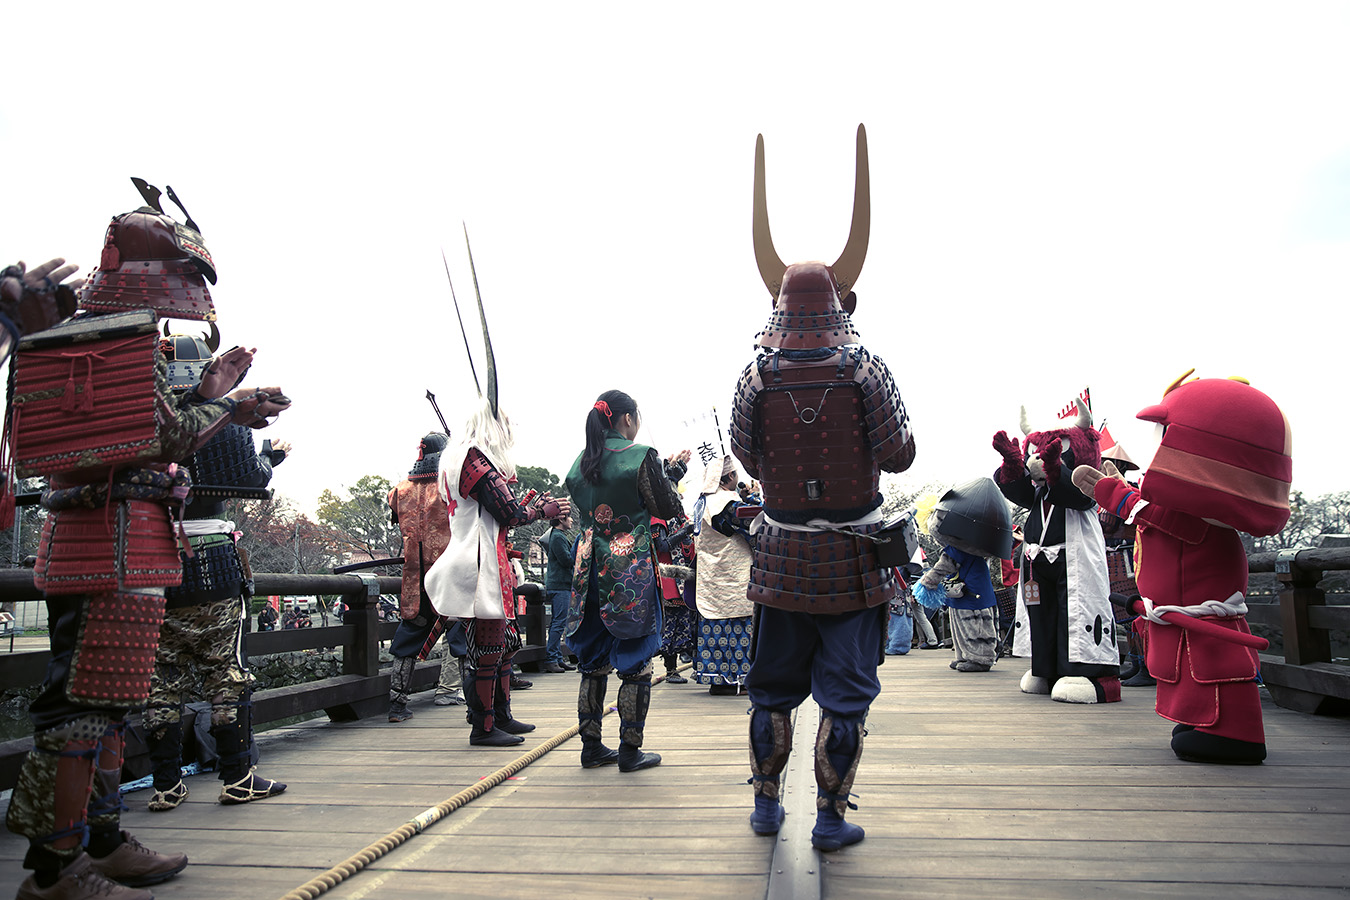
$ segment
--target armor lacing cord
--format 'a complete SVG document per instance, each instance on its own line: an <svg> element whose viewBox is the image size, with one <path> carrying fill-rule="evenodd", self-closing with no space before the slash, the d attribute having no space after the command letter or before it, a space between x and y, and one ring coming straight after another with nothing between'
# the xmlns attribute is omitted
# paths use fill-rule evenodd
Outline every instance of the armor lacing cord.
<svg viewBox="0 0 1350 900"><path fill-rule="evenodd" d="M470 787L423 811L403 825L335 866L282 896L279 900L311 900L330 890L418 834L423 832L441 819L466 805L579 734L580 725L573 725ZM601 717L616 711L614 707L608 707ZM663 676L653 679L653 686L665 680ZM677 672L692 668L692 663L680 667Z"/></svg>

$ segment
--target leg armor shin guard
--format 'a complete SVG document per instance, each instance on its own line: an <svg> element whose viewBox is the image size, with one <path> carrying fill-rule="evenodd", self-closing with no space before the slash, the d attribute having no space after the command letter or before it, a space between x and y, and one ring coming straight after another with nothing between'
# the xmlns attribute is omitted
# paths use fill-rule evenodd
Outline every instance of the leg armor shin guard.
<svg viewBox="0 0 1350 900"><path fill-rule="evenodd" d="M618 758L618 753L602 744L602 720L605 710L605 698L607 690L608 669L590 673L581 673L578 700L578 715L579 731L583 745L581 760L583 768L592 768L615 763Z"/></svg>
<svg viewBox="0 0 1350 900"><path fill-rule="evenodd" d="M604 703L607 690L608 671L593 673L585 673L581 675L578 699L578 712L579 732L584 742L600 742L602 734L601 720L604 713Z"/></svg>
<svg viewBox="0 0 1350 900"><path fill-rule="evenodd" d="M645 724L650 702L651 686L651 669L650 664L637 674L621 676L621 684L618 695L618 708L620 719L620 737L622 743L637 748L642 747Z"/></svg>
<svg viewBox="0 0 1350 900"><path fill-rule="evenodd" d="M91 854L97 856L105 855L122 842L120 831L120 813L125 807L121 800L120 783L124 753L124 739L125 719L109 722L99 743L95 767L94 789L88 805L89 846Z"/></svg>
<svg viewBox="0 0 1350 900"><path fill-rule="evenodd" d="M780 795L780 774L787 764L792 742L792 728L790 714L754 706L751 712L750 731L750 757L754 795L777 800Z"/></svg>
<svg viewBox="0 0 1350 900"><path fill-rule="evenodd" d="M661 758L659 754L642 751L645 723L650 702L651 688L651 664L649 660L639 672L623 676L618 696L618 707L620 718L620 735L621 741L618 753L618 764L621 772L631 772L660 765Z"/></svg>
<svg viewBox="0 0 1350 900"><path fill-rule="evenodd" d="M406 705L411 685L412 677L416 661L416 657L394 657L390 673L390 701L392 706Z"/></svg>
<svg viewBox="0 0 1350 900"><path fill-rule="evenodd" d="M817 810L832 809L841 818L849 808L857 809L848 799L861 755L864 717L848 718L823 714L815 745L815 772L818 789Z"/></svg>
<svg viewBox="0 0 1350 900"><path fill-rule="evenodd" d="M246 691L240 698L233 716L216 716L213 709L213 721L210 732L216 740L219 759L219 778L228 783L237 781L247 775L251 767L251 692Z"/></svg>
<svg viewBox="0 0 1350 900"><path fill-rule="evenodd" d="M177 786L181 780L181 762L183 735L181 720L146 733L146 741L151 762L154 787L156 791L167 791Z"/></svg>
<svg viewBox="0 0 1350 900"><path fill-rule="evenodd" d="M8 808L6 824L10 831L28 837L31 847L24 861L24 868L58 871L81 854L99 744L110 722L107 715L89 714L57 728L37 732L34 736L34 747L24 762Z"/></svg>

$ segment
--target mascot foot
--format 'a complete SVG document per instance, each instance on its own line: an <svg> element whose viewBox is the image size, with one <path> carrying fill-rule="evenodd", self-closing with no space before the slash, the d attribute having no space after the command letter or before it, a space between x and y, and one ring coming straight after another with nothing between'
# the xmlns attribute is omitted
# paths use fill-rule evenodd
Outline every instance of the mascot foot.
<svg viewBox="0 0 1350 900"><path fill-rule="evenodd" d="M954 667L957 672L987 672L991 670L991 666L987 664L979 663L967 660L957 663Z"/></svg>
<svg viewBox="0 0 1350 900"><path fill-rule="evenodd" d="M1177 723L1172 730L1172 735L1175 736L1181 733L1194 730L1196 726L1181 723Z"/></svg>
<svg viewBox="0 0 1350 900"><path fill-rule="evenodd" d="M1121 699L1120 682L1118 678L1089 678L1077 676L1067 676L1057 680L1051 692L1052 701L1086 704L1117 702Z"/></svg>
<svg viewBox="0 0 1350 900"><path fill-rule="evenodd" d="M1264 743L1251 742L1225 737L1196 729L1174 733L1170 746L1178 758L1192 762L1247 765L1260 764L1266 757L1266 747Z"/></svg>
<svg viewBox="0 0 1350 900"><path fill-rule="evenodd" d="M1048 679L1034 675L1029 669L1023 676L1020 682L1020 689L1023 693L1044 695L1051 693L1051 687Z"/></svg>

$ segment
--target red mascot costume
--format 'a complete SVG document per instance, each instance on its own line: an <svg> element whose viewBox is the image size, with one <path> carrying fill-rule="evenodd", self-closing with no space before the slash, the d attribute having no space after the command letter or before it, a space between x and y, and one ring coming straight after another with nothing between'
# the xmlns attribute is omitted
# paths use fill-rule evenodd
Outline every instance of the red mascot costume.
<svg viewBox="0 0 1350 900"><path fill-rule="evenodd" d="M1177 724L1170 745L1179 758L1196 762L1258 764L1266 757L1260 700L1256 682L1263 639L1251 635L1245 619L1248 566L1238 530L1259 536L1276 534L1288 520L1292 464L1290 429L1282 412L1270 398L1240 379L1207 379L1184 382L1189 372L1167 389L1160 404L1143 409L1137 417L1163 425L1162 441L1139 489L1085 466L1075 469L1073 482L1105 509L1137 524L1137 611L1148 616L1147 666L1158 682L1156 711Z"/></svg>

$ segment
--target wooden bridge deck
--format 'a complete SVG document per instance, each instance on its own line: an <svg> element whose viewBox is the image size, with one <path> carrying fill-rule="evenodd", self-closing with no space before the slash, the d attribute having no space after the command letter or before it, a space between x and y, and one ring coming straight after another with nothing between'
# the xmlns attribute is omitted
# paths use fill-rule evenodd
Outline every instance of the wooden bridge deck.
<svg viewBox="0 0 1350 900"><path fill-rule="evenodd" d="M1170 726L1152 712L1152 690L1127 688L1123 704L1077 708L1017 692L1023 661L1005 660L991 673L958 674L948 669L949 653L916 651L882 666L883 693L874 706L856 791L861 808L849 817L869 831L865 842L832 855L806 857L805 872L818 872L823 897L1188 897L1261 898L1346 897L1350 892L1350 723L1265 706L1270 759L1259 767L1210 767L1179 762L1166 747ZM768 893L776 841L749 832L745 698L712 696L694 684L655 687L646 743L665 757L661 767L639 773L580 769L575 738L332 889L325 897L662 898L758 898ZM425 693L413 701L416 718L396 726L377 718L354 724L307 723L261 735L265 773L290 783L284 796L242 807L219 807L214 775L192 777L190 801L174 812L154 815L143 808L149 792L130 794L124 824L150 846L185 850L193 860L187 872L154 890L158 898L273 900L521 755L518 751L469 748L462 707L435 708ZM527 751L574 724L576 675L534 675L535 687L516 696L516 713L540 727L520 749ZM14 886L22 876L23 841L6 833L0 839L0 884ZM615 735L618 717L609 716L605 733Z"/></svg>

